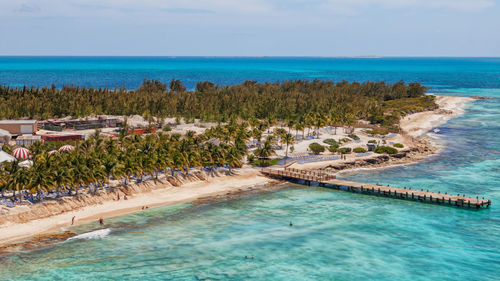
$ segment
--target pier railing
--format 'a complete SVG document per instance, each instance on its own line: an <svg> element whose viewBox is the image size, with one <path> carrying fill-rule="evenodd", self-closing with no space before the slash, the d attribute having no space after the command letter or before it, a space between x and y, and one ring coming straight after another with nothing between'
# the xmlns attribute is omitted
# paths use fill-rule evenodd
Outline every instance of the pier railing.
<svg viewBox="0 0 500 281"><path fill-rule="evenodd" d="M340 190L370 195L387 197L399 199L408 200L425 203L431 203L436 204L479 209L484 207L489 208L491 201L483 198L481 199L478 197L474 198L463 195L454 195L446 193L425 191L421 189L402 188L347 181L336 179L336 177L327 173L320 171L308 170L304 170L293 168L275 169L267 168L262 170L262 173L267 176L284 180L295 181L303 181L304 184L309 185L316 181L319 185Z"/></svg>

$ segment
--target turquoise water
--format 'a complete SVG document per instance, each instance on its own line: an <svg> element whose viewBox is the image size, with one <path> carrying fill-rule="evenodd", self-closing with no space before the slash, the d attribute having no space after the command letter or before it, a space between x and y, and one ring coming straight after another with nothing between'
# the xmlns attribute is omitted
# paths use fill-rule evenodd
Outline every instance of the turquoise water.
<svg viewBox="0 0 500 281"><path fill-rule="evenodd" d="M478 100L468 106L466 113L442 126L438 138L448 146L441 154L422 163L369 172L361 171L342 177L366 182L407 186L488 198L494 202L489 210L474 211L340 192L318 187L286 186L278 192L250 195L211 204L193 206L188 204L153 209L107 221L110 232L89 240L77 239L38 251L24 252L0 257L0 280L166 280L432 280L497 280L500 273L500 141L500 61L496 59L406 59L386 59L387 64L373 60L346 60L332 70L326 66L336 59L310 59L302 73L306 79L313 72L324 78L329 70L339 76L348 73L357 80L391 76L393 80L423 81L434 92L463 96L477 95L495 97L489 100ZM255 59L246 70L254 78L263 69L274 69L288 80L292 72L301 77L296 59L271 59L268 66L264 59ZM226 83L240 79L242 72L221 70L223 63L215 63L214 72L222 71L227 75L220 79ZM210 77L189 68L190 64L184 66L184 77ZM72 229L78 233L87 233L99 228L95 223ZM22 75L9 74L25 80L27 66L20 65ZM241 59L221 59L238 65ZM0 83L15 84L13 79L3 79ZM159 61L157 68L166 68ZM81 63L90 66L96 62ZM413 60L417 67L409 66ZM67 68L79 68L71 64ZM293 220L293 228L287 224Z"/></svg>
<svg viewBox="0 0 500 281"><path fill-rule="evenodd" d="M240 83L246 80L271 81L294 79L318 79L358 81L370 80L395 82L401 80L421 82L435 90L461 87L468 88L500 88L500 58L332 58L284 58L269 57L255 58L187 57L0 57L0 84L15 86L50 86L75 85L97 87L126 87L130 89L137 88L144 78L155 79L166 82L174 78L182 80L188 88L194 89L196 82L207 80L222 84Z"/></svg>

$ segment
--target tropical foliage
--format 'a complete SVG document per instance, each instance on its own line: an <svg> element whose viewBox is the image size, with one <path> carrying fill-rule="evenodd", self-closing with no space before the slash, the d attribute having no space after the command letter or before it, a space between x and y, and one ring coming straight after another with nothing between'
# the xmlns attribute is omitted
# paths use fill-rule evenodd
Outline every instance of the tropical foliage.
<svg viewBox="0 0 500 281"><path fill-rule="evenodd" d="M306 127L318 129L326 125L349 125L360 119L371 120L375 123L393 126L392 116L397 116L401 111L395 109L405 107L407 99L412 105L424 98L427 102L421 106L435 106L432 99L424 96L426 88L418 83L406 84L402 82L391 84L380 82L349 83L345 81L335 83L331 81L304 81L300 80L271 83L258 83L254 81L246 81L239 85L229 86L221 86L208 82L199 82L194 91L187 91L180 81L173 79L168 86L158 81L145 80L139 89L131 91L124 89L97 89L73 86L42 88L17 88L0 86L0 119L11 119L28 118L43 119L68 116L83 117L95 114L130 115L136 114L160 118L171 117L182 117L189 121L195 118L207 121L216 121L225 122L233 118L269 120L268 126L277 120L284 121L296 130L296 135Z"/></svg>
<svg viewBox="0 0 500 281"><path fill-rule="evenodd" d="M184 136L170 133L171 127L165 127L161 133L142 136L128 134L128 129L124 126L117 139L105 139L97 132L91 139L71 144L75 146L74 150L49 154L65 143L37 143L31 146L33 167L24 169L15 162L4 164L0 169L0 192L8 192L13 196L27 196L19 192L35 194L40 197L48 192L59 194L77 194L82 189L97 191L113 179L129 184L132 180L141 181L146 177L156 179L161 172L171 175L189 175L192 168L213 169L225 166L229 168L240 167L248 151L247 143L251 138L258 146L248 159L259 164L271 164L278 159L271 159L278 145L284 145L286 156L301 132L304 138L305 130L319 138L319 129L325 126L350 126L360 119L370 120L374 123L388 128L382 131L394 130L401 113L417 105L433 107L433 100L424 95L426 88L417 83L406 84L402 82L391 84L381 82L349 83L345 81L335 83L331 81L287 81L279 83L260 83L248 81L232 86L221 86L208 82L199 82L194 91L187 91L181 81L173 79L168 86L158 81L144 81L139 89L131 91L124 89L95 89L82 87L18 88L0 86L0 119L12 119L27 118L43 119L67 116L83 117L95 114L128 115L140 114L151 120L155 117L159 120L174 116L179 124L182 118L189 120L196 118L207 121L218 121L225 124L209 128L202 134L187 132ZM340 144L353 140L345 138L337 142L332 139L327 142L329 151L335 152ZM316 154L324 152L326 147L318 143L312 143L309 148ZM349 153L351 148L339 148L338 153ZM391 153L394 148L386 147L381 153ZM271 128L279 123L282 127L271 133ZM405 99L414 105L398 110L406 105ZM6 145L3 150L10 152L12 148ZM263 138L266 129L268 135Z"/></svg>
<svg viewBox="0 0 500 281"><path fill-rule="evenodd" d="M240 167L247 148L245 144L249 137L249 132L246 125L233 122L225 126L217 126L200 135L189 133L182 137L177 134L151 134L144 137L137 135L123 135L117 139L105 139L97 133L88 140L78 143L73 151L61 151L51 154L47 153L53 149L53 143L36 143L30 147L33 164L31 168L21 168L17 162L5 163L0 168L0 189L1 193L12 192L13 198L23 190L39 196L45 192L55 192L59 194L78 194L79 190L86 189L93 191L103 187L112 179L122 180L124 184L129 184L132 180L141 181L147 176L155 180L162 171L169 175L189 175L191 168L215 169L224 166L229 168ZM215 144L210 139L219 139L221 143Z"/></svg>

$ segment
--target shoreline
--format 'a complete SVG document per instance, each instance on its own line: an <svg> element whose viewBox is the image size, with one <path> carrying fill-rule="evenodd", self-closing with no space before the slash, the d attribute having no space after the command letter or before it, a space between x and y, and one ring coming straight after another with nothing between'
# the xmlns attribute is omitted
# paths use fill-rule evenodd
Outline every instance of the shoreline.
<svg viewBox="0 0 500 281"><path fill-rule="evenodd" d="M70 211L52 210L60 213L42 218L23 222L10 222L0 225L0 245L21 241L39 234L64 231L71 226L72 216L76 217L74 226L97 220L101 217L105 219L141 211L145 205L149 208L162 206L166 206L195 201L204 198L230 194L238 191L261 190L263 186L269 184L272 180L260 175L258 169L248 168L241 168L233 175L221 175L209 176L204 180L190 181L176 187L165 183L154 184L144 183L130 186L135 187L141 185L147 189L137 193L129 193L128 200L103 200L103 202L82 207ZM61 204L55 208L63 209L66 204L74 204L73 200L80 200L76 198L72 198L64 203L54 203L54 205ZM115 197L116 192L112 192L110 196ZM46 210L51 207L43 206Z"/></svg>
<svg viewBox="0 0 500 281"><path fill-rule="evenodd" d="M476 99L467 97L441 96L436 96L436 102L439 107L437 110L420 112L408 115L400 120L400 126L402 131L400 140L409 145L398 153L393 155L379 154L373 154L369 156L350 158L345 161L330 161L302 164L293 164L293 168L306 169L317 169L342 174L352 172L361 169L384 169L396 166L413 164L429 158L438 155L444 147L443 143L437 141L437 139L430 136L433 134L432 129L440 126L452 119L465 113L465 107Z"/></svg>
<svg viewBox="0 0 500 281"><path fill-rule="evenodd" d="M152 207L165 206L214 198L220 196L226 196L243 191L263 190L257 186L269 184L272 180L261 175L258 168L243 168L235 170L237 175L193 175L189 178L174 178L175 181L186 181L178 186L174 186L165 178L165 182L155 183L149 182L131 185L132 190L119 188L108 194L104 194L102 198L84 198L83 206L75 206L75 200L80 202L81 198L71 198L59 206L60 202L53 202L54 211L46 206L39 207L47 212L43 218L26 219L0 224L0 245L11 243L49 232L58 233L65 231L67 227L71 227L71 218L75 216L75 225L96 221L101 217L105 219L141 211L144 206ZM441 96L436 96L436 102L440 107L433 111L427 111L408 115L400 121L404 139L411 144L406 155L400 158L387 157L387 155L377 155L370 157L333 163L345 166L336 173L347 173L354 172L359 169L378 169L415 163L437 154L442 147L434 141L428 137L431 130L464 113L466 105L475 99L471 98ZM309 169L325 169L332 165L332 162L318 162L294 166ZM369 164L369 160L377 157L381 158L381 162L369 165L359 166L362 160ZM128 200L115 201L114 197L121 191L128 196ZM7 215L21 217L23 213ZM23 206L31 210L36 208Z"/></svg>

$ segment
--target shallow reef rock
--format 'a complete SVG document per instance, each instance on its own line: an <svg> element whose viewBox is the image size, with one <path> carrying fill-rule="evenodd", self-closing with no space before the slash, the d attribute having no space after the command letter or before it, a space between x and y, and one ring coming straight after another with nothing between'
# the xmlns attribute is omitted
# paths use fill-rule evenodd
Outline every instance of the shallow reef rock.
<svg viewBox="0 0 500 281"><path fill-rule="evenodd" d="M15 243L0 246L0 254L7 253L12 253L21 251L32 250L38 250L49 247L59 242L65 241L70 238L76 236L77 234L70 231L66 231L58 233L49 233L37 235L30 239L26 241Z"/></svg>

